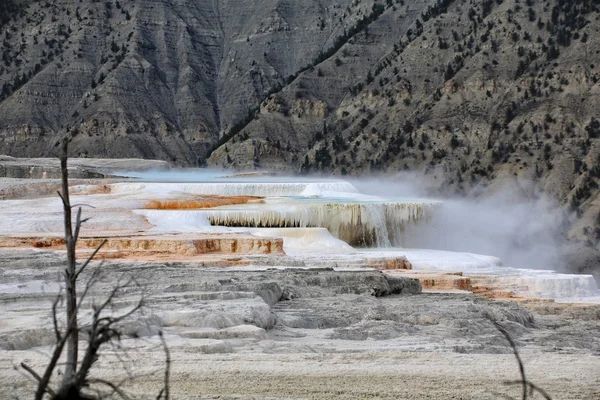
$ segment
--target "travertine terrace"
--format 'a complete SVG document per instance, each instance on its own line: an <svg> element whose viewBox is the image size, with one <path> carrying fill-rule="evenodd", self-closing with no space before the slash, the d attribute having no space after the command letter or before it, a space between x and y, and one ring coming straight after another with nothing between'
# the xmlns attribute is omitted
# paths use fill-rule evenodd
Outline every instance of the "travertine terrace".
<svg viewBox="0 0 600 400"><path fill-rule="evenodd" d="M161 385L163 356L156 333L164 331L173 356L172 398L270 399L451 398L495 399L503 395L518 396L518 390L502 382L518 379L518 368L506 342L491 321L502 323L518 343L531 380L559 399L599 398L600 343L596 335L600 326L600 294L593 277L506 267L494 256L400 247L413 225L428 223L443 206L443 202L429 199L382 198L360 193L351 183L339 180L283 177L259 174L241 175L200 171L129 173L116 162L103 168L90 159L90 176L83 160L75 163L78 178L72 182L72 203L82 205L86 221L78 245L79 258L85 259L103 240L107 242L82 280L97 272L100 276L90 295L90 302L101 299L124 276L133 276L141 285L124 293L117 306L124 309L144 295L146 308L123 326L122 345L136 369L137 378L123 386L135 397L150 397ZM35 175L28 178L4 178L0 183L0 306L0 385L16 395L27 397L33 386L12 367L23 359L40 370L53 339L50 304L60 288L60 272L65 259L60 200L45 189L36 196L30 186L50 188L58 182ZM108 349L93 374L115 380L127 375L119 359L120 349Z"/></svg>

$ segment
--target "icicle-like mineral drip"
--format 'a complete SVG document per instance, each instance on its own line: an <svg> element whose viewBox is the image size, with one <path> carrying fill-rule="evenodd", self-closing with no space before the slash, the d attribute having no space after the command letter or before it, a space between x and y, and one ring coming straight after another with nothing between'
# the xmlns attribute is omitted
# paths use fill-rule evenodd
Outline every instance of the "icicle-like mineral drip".
<svg viewBox="0 0 600 400"><path fill-rule="evenodd" d="M437 203L334 203L318 202L308 203L281 206L276 209L266 208L233 208L224 207L205 211L211 225L235 227L267 227L274 228L297 227L323 227L328 229L332 235L352 245L366 247L370 246L381 247L400 246L401 234L407 223L414 223L430 215Z"/></svg>

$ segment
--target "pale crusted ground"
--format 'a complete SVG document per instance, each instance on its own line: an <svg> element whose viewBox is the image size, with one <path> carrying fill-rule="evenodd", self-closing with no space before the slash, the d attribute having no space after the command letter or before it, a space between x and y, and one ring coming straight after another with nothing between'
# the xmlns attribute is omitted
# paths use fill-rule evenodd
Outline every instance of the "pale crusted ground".
<svg viewBox="0 0 600 400"><path fill-rule="evenodd" d="M519 394L513 389L508 389L502 385L502 380L511 380L517 378L516 364L511 356L503 355L465 355L430 353L407 353L391 351L354 354L243 355L236 357L209 357L206 363L197 363L197 357L189 357L196 362L196 368L177 367L175 373L189 371L189 377L174 379L174 388L179 393L224 394L246 394L287 398L328 399L382 398L387 399L409 398L420 399L449 399L453 398L490 399L501 398L495 393ZM544 387L557 399L589 399L600 398L600 381L598 375L600 364L598 357L585 357L546 355L542 356L526 356L528 372L532 380Z"/></svg>
<svg viewBox="0 0 600 400"><path fill-rule="evenodd" d="M503 394L519 398L519 389L504 385L502 381L518 379L518 368L512 355L470 354L388 351L369 351L357 353L305 353L271 354L262 352L235 354L204 354L188 346L171 344L173 363L171 387L173 399L227 398L331 399L501 399ZM523 357L526 364L528 377L551 394L554 399L600 399L600 357L594 356L525 353ZM151 373L153 375L137 379L135 385L128 387L131 393L150 396L161 389L163 354L159 351L140 350L130 355L137 374ZM43 359L36 353L30 352L0 352L0 386L9 388L24 378L11 368L11 364L23 359L41 367ZM117 359L109 363L104 361L98 375L118 381L123 376Z"/></svg>
<svg viewBox="0 0 600 400"><path fill-rule="evenodd" d="M518 367L505 340L495 329L489 319L501 322L519 344L530 380L547 390L556 399L600 399L600 307L490 301L468 294L413 294L416 288L406 279L394 280L376 271L337 272L330 270L245 271L208 269L189 264L110 261L92 266L108 272L91 295L99 300L122 274L134 274L144 284L148 308L126 328L121 345L129 350L117 352L138 378L126 388L139 398L155 398L161 386L164 356L155 332L163 328L172 354L172 399L466 399L500 399L504 393L518 398L520 390L503 385L504 381L518 379ZM51 302L62 256L55 253L1 250L0 255L0 275L3 286L0 298L0 386L6 390L0 398L30 398L31 382L12 367L24 360L40 372L46 363L53 332L42 328L49 326ZM107 348L94 374L117 381L128 377L113 348ZM141 292L133 289L118 302L122 307L131 303Z"/></svg>

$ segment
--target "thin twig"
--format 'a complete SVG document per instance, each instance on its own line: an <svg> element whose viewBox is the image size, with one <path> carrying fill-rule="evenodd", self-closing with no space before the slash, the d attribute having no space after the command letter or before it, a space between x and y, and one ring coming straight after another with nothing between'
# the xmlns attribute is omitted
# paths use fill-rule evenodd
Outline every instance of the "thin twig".
<svg viewBox="0 0 600 400"><path fill-rule="evenodd" d="M77 316L80 310L81 306L86 298L89 291L94 284L98 275L100 274L100 270L94 270L91 276L87 282L83 292L80 296L79 301L77 304L76 309ZM80 327L80 329L84 329L82 328Z"/></svg>
<svg viewBox="0 0 600 400"><path fill-rule="evenodd" d="M112 327L114 325L133 314L143 306L144 298L142 297L138 303L129 311L117 317L110 316L104 317L99 317L102 313L112 302L119 290L129 286L135 279L130 279L124 284L117 285L102 304L94 307L94 312L90 329L87 349L76 374L75 380L78 386L82 386L86 381L90 369L97 358L98 351L101 345L112 340L115 337L120 337L120 332Z"/></svg>
<svg viewBox="0 0 600 400"><path fill-rule="evenodd" d="M40 384L43 382L43 378L38 375L33 369L23 362L20 364L22 368L33 376L38 382ZM47 386L43 389L52 396L55 396L55 392L48 386Z"/></svg>
<svg viewBox="0 0 600 400"><path fill-rule="evenodd" d="M63 205L63 206L67 207L68 206L66 201L64 197L63 196L60 191L57 191L58 196L61 198Z"/></svg>
<svg viewBox="0 0 600 400"><path fill-rule="evenodd" d="M119 388L119 386L109 381L104 380L104 379L95 378L93 379L89 379L86 381L90 384L102 384L108 386L124 400L128 400L130 399L127 395L123 390Z"/></svg>
<svg viewBox="0 0 600 400"><path fill-rule="evenodd" d="M552 400L552 399L548 393L544 390L527 380L527 384L531 392L537 392L543 397L547 400ZM522 382L518 380L516 381L509 381L503 382L507 385L518 385L522 384Z"/></svg>
<svg viewBox="0 0 600 400"><path fill-rule="evenodd" d="M124 284L120 284L113 288L113 289L103 304L96 308L95 315L99 315L101 311L105 309L112 301L118 292L120 290L128 286L132 281L134 280L130 279Z"/></svg>
<svg viewBox="0 0 600 400"><path fill-rule="evenodd" d="M100 244L88 258L75 274L75 278L76 280L79 276L89 264L95 256L100 250L107 242L107 239L104 239Z"/></svg>
<svg viewBox="0 0 600 400"><path fill-rule="evenodd" d="M80 228L82 223L81 218L82 211L81 207L79 207L77 212L75 228L74 239L75 243L78 240Z"/></svg>
<svg viewBox="0 0 600 400"><path fill-rule="evenodd" d="M61 338L60 329L59 331L57 316L57 312L56 310L58 303L62 298L62 296L60 292L59 293L53 303L52 308L53 323L54 327L55 337L57 342L60 342Z"/></svg>
<svg viewBox="0 0 600 400"><path fill-rule="evenodd" d="M509 343L513 351L513 353L518 363L521 377L522 391L522 399L527 400L527 395L528 395L527 391L528 387L525 373L525 369L521 359L516 345L512 338L505 328L496 321L492 321L495 326L501 333L506 339Z"/></svg>
<svg viewBox="0 0 600 400"><path fill-rule="evenodd" d="M104 323L113 324L117 323L130 316L140 309L143 305L144 304L143 300L140 300L136 306L126 313L117 317L107 317L99 318L97 321L100 323Z"/></svg>
<svg viewBox="0 0 600 400"><path fill-rule="evenodd" d="M169 400L170 396L170 365L171 363L170 352L165 340L162 330L158 332L163 348L165 352L165 365L164 388L164 400Z"/></svg>
<svg viewBox="0 0 600 400"><path fill-rule="evenodd" d="M31 374L31 376L37 380L39 382L43 381L42 380L42 376L41 378L38 373L35 371L29 366L23 362L21 362L20 366L26 371Z"/></svg>
<svg viewBox="0 0 600 400"><path fill-rule="evenodd" d="M35 395L35 400L41 400L46 392L50 392L52 390L49 385L50 379L55 368L61 355L65 345L67 341L77 322L77 311L70 319L67 325L66 330L60 341L58 341L55 347L50 361L46 368L44 374L39 383L38 388Z"/></svg>
<svg viewBox="0 0 600 400"><path fill-rule="evenodd" d="M117 359L121 365L127 376L123 381L129 380L133 380L134 376L129 366L120 353L121 352L123 353L130 363L134 363L132 358L129 355L126 348L122 347L120 342L111 342L111 346L113 347L114 355Z"/></svg>
<svg viewBox="0 0 600 400"><path fill-rule="evenodd" d="M70 206L72 207L70 208L81 207L87 207L95 209L97 207L84 203L78 203ZM77 194L78 193L74 194L77 195Z"/></svg>

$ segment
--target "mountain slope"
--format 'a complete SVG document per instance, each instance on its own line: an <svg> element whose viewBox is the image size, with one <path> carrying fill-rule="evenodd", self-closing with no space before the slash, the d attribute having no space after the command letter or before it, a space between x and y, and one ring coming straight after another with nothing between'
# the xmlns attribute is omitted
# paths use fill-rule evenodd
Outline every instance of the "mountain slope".
<svg viewBox="0 0 600 400"><path fill-rule="evenodd" d="M267 92L304 66L369 8L368 1L328 0L298 1L255 0L242 3L226 0L141 2L124 0L71 2L66 0L11 2L0 30L3 60L0 64L0 151L16 156L50 155L55 136L64 128L76 128L80 133L72 145L73 154L108 157L136 156L165 159L190 166L203 162L207 150L217 141L220 134L245 116L249 107L263 99Z"/></svg>

